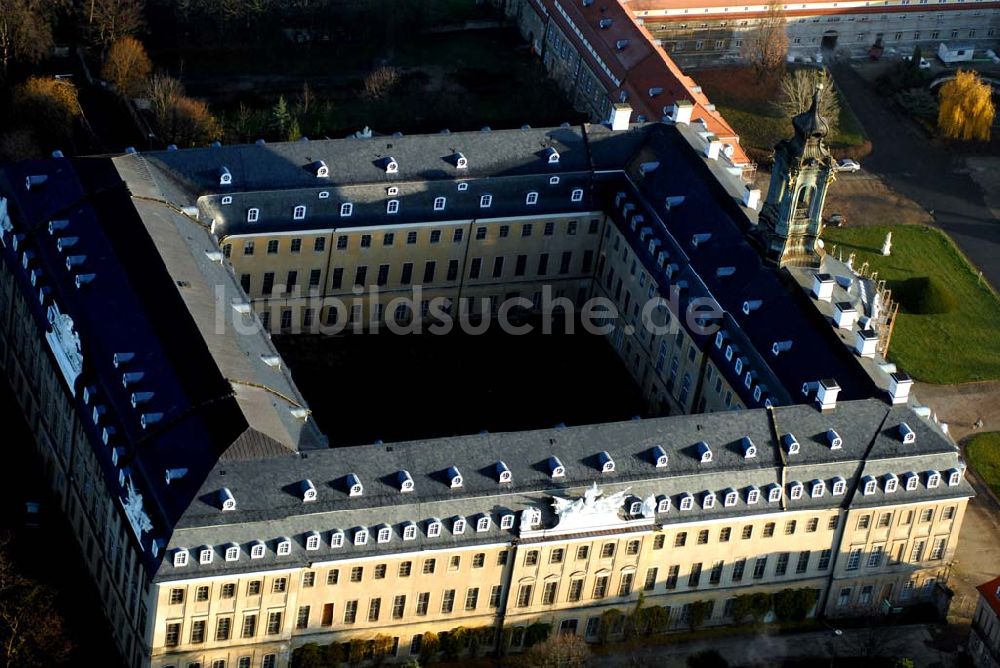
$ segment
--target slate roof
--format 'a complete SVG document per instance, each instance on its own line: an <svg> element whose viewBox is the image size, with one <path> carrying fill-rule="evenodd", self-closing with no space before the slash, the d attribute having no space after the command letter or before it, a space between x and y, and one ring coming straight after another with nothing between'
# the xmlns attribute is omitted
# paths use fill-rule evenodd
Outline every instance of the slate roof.
<svg viewBox="0 0 1000 668"><path fill-rule="evenodd" d="M266 544L265 555L253 568L280 568L397 551L433 550L509 541L517 534L519 514L512 529L499 528L500 517L529 507L541 509L544 527L557 520L550 509L551 494L574 499L595 481L608 494L627 488L637 501L651 494L671 499L671 509L655 516L661 525L798 510L874 505L886 500L852 493L861 477L876 467L900 474L914 469L921 473L962 466L955 446L908 408L893 408L879 399L841 403L829 414L808 406L694 415L564 428L435 439L387 445L355 446L274 461L223 462L209 475L173 537L170 549L211 547L218 552L210 565L175 566L165 561L159 577L166 580L247 569L249 545L258 540ZM927 489L923 479L917 491L896 491L891 501L899 502L972 496L969 483ZM904 420L920 432L916 442L890 450L889 441L898 440L898 423ZM780 447L783 425L794 425L802 450L789 456ZM781 503L767 502L767 487L781 482L783 466L786 485ZM348 496L345 477L353 472L364 486L363 496ZM221 511L219 492L225 486L237 501L235 511ZM601 473L598 453L607 449L616 464L613 473ZM558 456L566 470L565 478L551 478L547 461ZM833 451L823 435L834 427L843 437L843 448ZM650 449L658 445L668 453L668 467L656 468ZM317 501L302 502L302 480L309 479L317 489ZM455 465L464 477L461 488L450 488L445 472ZM373 533L366 546L352 545L353 532L362 526ZM413 492L400 492L398 471L407 470L415 483ZM503 460L513 475L511 483L498 483L496 461ZM818 478L828 483L823 497L811 498L808 483ZM242 557L235 563L221 558L229 544L242 545ZM755 458L743 458L742 438L750 436L759 451ZM292 555L278 557L275 550L278 539L286 537L292 541ZM383 523L393 530L388 544L375 543L374 533ZM427 536L427 523L433 518L445 523L440 538ZM453 517L466 517L470 525L461 536L451 532ZM848 493L834 496L831 489L835 475L847 480ZM305 537L314 531L320 533L320 549L305 551ZM701 463L697 443L706 442L714 455L710 463ZM475 520L484 514L492 517L490 531L475 532ZM403 526L410 521L418 527L414 541L402 541ZM762 492L760 503L748 506L746 492L753 485ZM334 530L345 532L344 547L332 548L329 538ZM789 496L793 482L805 484L804 498L792 500ZM694 495L694 508L680 512L679 502L684 494ZM740 495L736 506L724 507L724 494L731 489ZM718 495L713 509L701 507L706 490Z"/></svg>

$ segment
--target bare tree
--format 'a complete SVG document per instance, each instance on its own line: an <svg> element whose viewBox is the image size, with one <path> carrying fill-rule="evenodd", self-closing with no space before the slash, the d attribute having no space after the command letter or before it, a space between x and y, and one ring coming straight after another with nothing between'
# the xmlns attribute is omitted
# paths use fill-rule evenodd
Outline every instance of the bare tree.
<svg viewBox="0 0 1000 668"><path fill-rule="evenodd" d="M144 24L144 0L89 0L83 7L86 14L88 32L93 43L105 49L126 35L131 35L137 32Z"/></svg>
<svg viewBox="0 0 1000 668"><path fill-rule="evenodd" d="M574 633L560 633L550 637L544 641L533 646L520 658L519 665L529 668L581 668L587 664L591 656L590 650L586 642Z"/></svg>
<svg viewBox="0 0 1000 668"><path fill-rule="evenodd" d="M108 53L101 71L102 78L114 84L122 95L133 96L138 94L146 87L152 68L152 64L141 42L133 37L125 36L114 43Z"/></svg>
<svg viewBox="0 0 1000 668"><path fill-rule="evenodd" d="M782 78L780 89L782 94L777 103L780 110L789 117L796 115L810 108L817 86L823 85L819 103L819 112L825 119L830 129L830 136L835 135L839 126L840 104L833 84L833 80L826 69L801 68L788 73Z"/></svg>
<svg viewBox="0 0 1000 668"><path fill-rule="evenodd" d="M788 51L788 41L786 31L786 20L783 5L779 0L770 0L765 16L756 23L745 35L741 49L741 56L753 66L759 80L782 71Z"/></svg>
<svg viewBox="0 0 1000 668"><path fill-rule="evenodd" d="M5 534L0 537L0 663L9 666L47 666L60 664L67 659L72 646L63 634L62 619L55 607L55 596L53 591L21 574L10 556L10 536Z"/></svg>
<svg viewBox="0 0 1000 668"><path fill-rule="evenodd" d="M16 63L34 63L42 59L52 47L53 43L51 20L54 7L49 0L0 0L0 81L5 80L10 66Z"/></svg>
<svg viewBox="0 0 1000 668"><path fill-rule="evenodd" d="M395 68L387 66L380 66L371 72L365 77L364 84L364 90L366 95L373 99L379 99L386 95L399 80L399 73Z"/></svg>

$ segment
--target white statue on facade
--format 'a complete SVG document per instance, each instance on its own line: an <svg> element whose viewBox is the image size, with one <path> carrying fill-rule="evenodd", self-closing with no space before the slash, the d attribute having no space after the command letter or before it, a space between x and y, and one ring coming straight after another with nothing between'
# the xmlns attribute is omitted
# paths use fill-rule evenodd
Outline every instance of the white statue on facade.
<svg viewBox="0 0 1000 668"><path fill-rule="evenodd" d="M594 482L591 487L585 490L583 496L574 500L553 496L553 506L556 514L559 518L558 528L564 528L571 526L583 526L591 524L600 524L604 522L621 521L624 502L629 493L628 489L605 496Z"/></svg>
<svg viewBox="0 0 1000 668"><path fill-rule="evenodd" d="M642 517L647 518L655 518L657 503L655 495L651 494L645 498L642 503L641 512Z"/></svg>
<svg viewBox="0 0 1000 668"><path fill-rule="evenodd" d="M154 527L144 508L142 495L138 493L133 482L129 478L126 490L126 498L122 502L126 515L140 541L143 533L149 531Z"/></svg>

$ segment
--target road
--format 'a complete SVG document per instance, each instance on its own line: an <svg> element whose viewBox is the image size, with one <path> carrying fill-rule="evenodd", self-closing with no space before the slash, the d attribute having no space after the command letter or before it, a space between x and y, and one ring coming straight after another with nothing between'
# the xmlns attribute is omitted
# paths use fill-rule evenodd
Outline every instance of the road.
<svg viewBox="0 0 1000 668"><path fill-rule="evenodd" d="M928 625L918 624L876 629L845 629L840 637L829 631L813 632L797 634L717 637L698 641L660 645L649 645L623 652L602 654L595 659L594 664L606 668L641 666L656 666L660 668L684 667L688 656L710 649L716 650L732 665L750 666L755 665L779 666L784 659L830 659L829 664L824 660L821 665L848 666L857 664L857 659L836 660L836 657L858 657L862 646L870 646L882 655L912 658L916 667L929 667L938 664L945 665L943 652L936 647Z"/></svg>
<svg viewBox="0 0 1000 668"><path fill-rule="evenodd" d="M992 214L984 201L981 189L968 174L967 167L962 157L932 143L912 122L896 113L851 66L845 63L838 63L832 67L837 85L860 120L873 144L873 152L864 162L864 168L881 176L892 188L914 200L933 213L934 224L948 234L995 288L1000 287L1000 222Z"/></svg>

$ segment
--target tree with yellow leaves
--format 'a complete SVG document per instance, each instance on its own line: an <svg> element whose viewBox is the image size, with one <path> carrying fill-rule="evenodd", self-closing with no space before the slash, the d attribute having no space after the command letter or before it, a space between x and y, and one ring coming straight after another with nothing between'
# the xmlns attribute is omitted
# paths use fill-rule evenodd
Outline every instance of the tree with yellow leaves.
<svg viewBox="0 0 1000 668"><path fill-rule="evenodd" d="M981 81L977 72L959 70L955 79L944 84L941 88L939 95L940 108L938 119L938 127L946 137L961 140L969 140L974 139L988 141L996 110L992 100L992 91L990 85Z"/></svg>
<svg viewBox="0 0 1000 668"><path fill-rule="evenodd" d="M149 77L152 70L152 64L141 42L133 37L125 35L111 46L101 71L101 77L114 85L122 95L131 96L139 94L148 84Z"/></svg>

